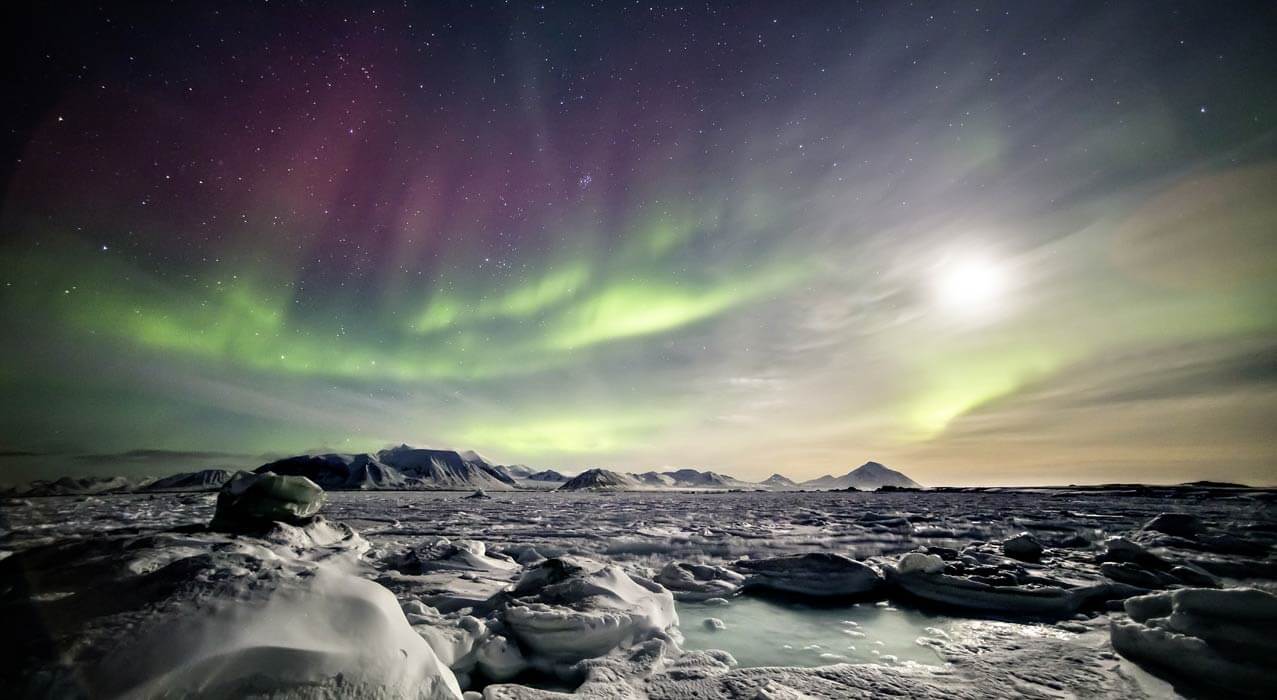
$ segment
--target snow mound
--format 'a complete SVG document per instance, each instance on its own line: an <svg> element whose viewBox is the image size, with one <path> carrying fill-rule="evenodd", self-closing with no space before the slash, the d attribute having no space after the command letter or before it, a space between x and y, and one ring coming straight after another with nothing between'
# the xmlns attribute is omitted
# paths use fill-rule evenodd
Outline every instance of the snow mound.
<svg viewBox="0 0 1277 700"><path fill-rule="evenodd" d="M913 573L934 574L943 572L944 562L940 556L933 554L927 554L919 552L911 552L905 554L900 560L896 567L896 571L901 575Z"/></svg>
<svg viewBox="0 0 1277 700"><path fill-rule="evenodd" d="M526 650L552 664L569 664L585 659L602 656L618 648L628 647L650 638L665 638L668 630L677 625L673 596L660 585L628 574L619 567L577 557L560 557L546 560L527 570L510 593L510 599L503 611L503 620Z"/></svg>
<svg viewBox="0 0 1277 700"><path fill-rule="evenodd" d="M19 697L83 697L89 687L95 697L261 697L460 698L459 684L427 644L410 626L389 590L358 575L368 542L347 527L315 516L304 527L275 523L260 537L196 530L141 535L107 535L85 540L70 540L19 552L0 564L0 580L10 581L17 575L32 577L48 595L26 600L3 596L5 616L32 634L6 640L6 656L20 661L15 665L0 661L1 675Z"/></svg>
<svg viewBox="0 0 1277 700"><path fill-rule="evenodd" d="M216 601L207 614L180 617L154 627L141 639L104 658L92 686L140 697L198 695L226 696L313 697L328 694L374 698L458 698L462 694L454 676L439 660L427 642L410 627L391 592L368 580L319 566L313 575L274 590L263 599Z"/></svg>
<svg viewBox="0 0 1277 700"><path fill-rule="evenodd" d="M1110 624L1111 642L1120 654L1146 668L1171 680L1183 682L1198 690L1258 697L1268 695L1277 679L1272 659L1277 657L1277 638L1271 634L1277 622L1277 597L1264 591L1246 588L1225 590L1186 588L1170 592L1130 598L1124 603L1129 620L1114 619Z"/></svg>

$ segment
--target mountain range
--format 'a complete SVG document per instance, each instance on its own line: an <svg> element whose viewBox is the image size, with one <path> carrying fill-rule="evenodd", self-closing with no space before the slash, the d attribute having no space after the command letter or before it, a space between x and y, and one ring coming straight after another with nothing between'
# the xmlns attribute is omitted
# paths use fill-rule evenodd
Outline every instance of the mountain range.
<svg viewBox="0 0 1277 700"><path fill-rule="evenodd" d="M508 491L519 489L600 490L769 490L773 491L855 489L871 490L886 486L912 488L920 487L912 479L879 463L869 462L841 476L825 476L799 483L778 473L760 482L751 482L713 471L686 468L638 473L624 473L601 468L589 469L575 476L548 469L539 471L525 465L496 465L475 452L416 448L406 444L372 453L299 455L273 461L254 469L258 473L270 472L307 477L327 490L461 490ZM156 479L130 480L123 477L66 477L53 481L36 481L24 489L6 488L4 495L19 496L77 495L138 492L217 490L232 476L231 470L208 469Z"/></svg>

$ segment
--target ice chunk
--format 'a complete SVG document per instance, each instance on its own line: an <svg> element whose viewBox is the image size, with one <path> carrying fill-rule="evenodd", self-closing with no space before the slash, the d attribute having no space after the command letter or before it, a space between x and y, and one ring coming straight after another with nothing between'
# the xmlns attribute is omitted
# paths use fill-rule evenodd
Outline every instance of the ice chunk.
<svg viewBox="0 0 1277 700"><path fill-rule="evenodd" d="M507 556L499 554L488 554L484 543L476 540L461 540L451 541L445 538L438 538L387 560L391 567L408 574L420 574L439 571L470 571L492 575L503 576L511 575L522 567Z"/></svg>
<svg viewBox="0 0 1277 700"><path fill-rule="evenodd" d="M932 554L925 554L918 552L909 552L902 557L897 565L897 571L902 574L917 572L930 574L943 572L944 562L940 556Z"/></svg>
<svg viewBox="0 0 1277 700"><path fill-rule="evenodd" d="M745 579L743 575L722 567L680 562L668 562L654 580L673 592L679 600L695 600L709 598L722 598L735 592Z"/></svg>
<svg viewBox="0 0 1277 700"><path fill-rule="evenodd" d="M864 595L873 591L882 583L882 577L875 569L863 563L837 553L818 552L799 555L765 559L739 560L734 566L749 575L745 586L819 597Z"/></svg>

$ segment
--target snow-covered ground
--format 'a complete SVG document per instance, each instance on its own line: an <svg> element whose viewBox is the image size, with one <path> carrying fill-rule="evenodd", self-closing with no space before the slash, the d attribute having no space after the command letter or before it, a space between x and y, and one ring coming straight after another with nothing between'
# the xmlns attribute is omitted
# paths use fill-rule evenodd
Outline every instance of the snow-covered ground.
<svg viewBox="0 0 1277 700"><path fill-rule="evenodd" d="M249 534L210 531L216 494L167 494L35 498L0 502L0 615L6 622L0 647L0 685L36 697L181 694L292 697L455 697L469 689L490 698L607 697L690 698L905 697L1138 697L1263 693L1274 674L1261 662L1273 623L1269 592L1277 589L1277 501L1266 491L1049 490L956 493L643 493L498 492L481 499L454 492L330 492L318 520ZM1189 593L1139 598L1138 594L1216 587L1254 592Z"/></svg>

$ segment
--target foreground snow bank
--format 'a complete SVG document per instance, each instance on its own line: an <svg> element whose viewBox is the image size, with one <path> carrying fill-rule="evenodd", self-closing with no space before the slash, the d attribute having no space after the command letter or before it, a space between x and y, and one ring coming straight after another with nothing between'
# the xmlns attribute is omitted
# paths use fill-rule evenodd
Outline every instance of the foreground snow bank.
<svg viewBox="0 0 1277 700"><path fill-rule="evenodd" d="M1277 672L1272 665L1272 659L1277 658L1277 639L1271 633L1277 622L1277 596L1255 589L1180 589L1173 592L1136 597L1124 602L1128 620L1113 620L1110 627L1112 644L1120 654L1155 672L1200 688L1250 696L1267 696L1277 682Z"/></svg>
<svg viewBox="0 0 1277 700"><path fill-rule="evenodd" d="M442 664L426 641L409 626L392 593L371 581L320 566L311 575L282 585L264 596L250 595L243 599L214 601L202 615L179 616L153 626L144 636L103 659L96 673L94 687L142 696L187 695L314 697L325 693L372 698L456 698L462 694L452 673Z"/></svg>
<svg viewBox="0 0 1277 700"><path fill-rule="evenodd" d="M315 516L304 527L278 523L256 537L231 535L194 528L146 535L105 535L83 540L67 540L18 552L0 564L0 618L26 632L7 636L0 665L0 685L19 697L142 697L262 697L460 698L458 680L409 623L390 591L360 575L368 543L349 528Z"/></svg>

